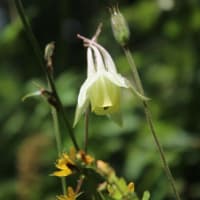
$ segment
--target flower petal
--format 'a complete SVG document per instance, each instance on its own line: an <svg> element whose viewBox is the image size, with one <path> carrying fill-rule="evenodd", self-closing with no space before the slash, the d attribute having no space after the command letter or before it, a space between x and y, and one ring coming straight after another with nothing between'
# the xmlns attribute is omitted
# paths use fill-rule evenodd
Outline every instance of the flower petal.
<svg viewBox="0 0 200 200"><path fill-rule="evenodd" d="M105 72L105 76L112 82L116 85L120 87L128 88L131 86L127 83L130 82L125 78L119 74L117 73L115 73Z"/></svg>
<svg viewBox="0 0 200 200"><path fill-rule="evenodd" d="M94 74L95 72L95 66L93 57L92 52L92 50L89 46L87 49L87 77L88 77Z"/></svg>
<svg viewBox="0 0 200 200"><path fill-rule="evenodd" d="M110 81L112 81L112 82L120 87L123 87L131 90L133 93L134 94L140 98L142 100L146 101L151 100L147 97L146 97L136 90L136 89L131 82L119 74L115 73L110 73L109 72L105 73L105 74Z"/></svg>
<svg viewBox="0 0 200 200"><path fill-rule="evenodd" d="M94 52L94 56L96 61L96 66L97 72L105 71L106 70L103 60L102 56L96 46L92 45L91 44L91 48L92 48Z"/></svg>
<svg viewBox="0 0 200 200"><path fill-rule="evenodd" d="M55 165L57 169L64 170L68 168L66 164L67 163L59 163Z"/></svg>
<svg viewBox="0 0 200 200"><path fill-rule="evenodd" d="M132 84L127 80L128 81L127 84L128 84L130 89L133 93L134 94L142 100L144 101L148 101L151 99L143 95L139 92L137 90L133 85L134 84Z"/></svg>
<svg viewBox="0 0 200 200"><path fill-rule="evenodd" d="M72 172L68 167L67 169L59 171L55 171L52 175L54 176L61 177L67 176L73 173Z"/></svg>
<svg viewBox="0 0 200 200"><path fill-rule="evenodd" d="M67 193L70 200L71 198L71 200L75 199L76 195L76 194L72 187L68 187L67 189Z"/></svg>
<svg viewBox="0 0 200 200"><path fill-rule="evenodd" d="M106 49L101 46L102 45L97 44L98 49L99 49L103 56L107 71L115 73L117 73L116 67L114 62L112 58Z"/></svg>
<svg viewBox="0 0 200 200"><path fill-rule="evenodd" d="M73 124L73 128L76 125L80 118L82 114L86 109L89 104L88 94L87 94L89 89L93 84L96 80L97 79L97 75L93 75L92 77L87 78L85 82L82 85L80 89L80 91L78 97L78 101L75 113L74 123Z"/></svg>
<svg viewBox="0 0 200 200"><path fill-rule="evenodd" d="M102 72L98 72L98 77L91 87L88 91L88 97L90 101L92 110L94 112L98 115L104 115L113 113L118 111L120 106L120 87L115 84L111 81L104 75L106 71Z"/></svg>

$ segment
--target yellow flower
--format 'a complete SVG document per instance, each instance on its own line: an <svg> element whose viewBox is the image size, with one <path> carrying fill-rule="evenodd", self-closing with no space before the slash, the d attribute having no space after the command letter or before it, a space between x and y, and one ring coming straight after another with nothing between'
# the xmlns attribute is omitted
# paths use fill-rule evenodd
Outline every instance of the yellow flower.
<svg viewBox="0 0 200 200"><path fill-rule="evenodd" d="M58 200L75 200L76 198L76 194L73 189L72 187L68 187L67 190L67 195L60 195L56 197L57 199Z"/></svg>
<svg viewBox="0 0 200 200"><path fill-rule="evenodd" d="M132 182L131 181L128 185L128 191L131 193L133 193L135 189L134 183Z"/></svg>
<svg viewBox="0 0 200 200"><path fill-rule="evenodd" d="M89 165L93 163L94 162L94 158L91 156L87 154L82 150L81 150L77 153L76 157L77 155L77 159L81 160L84 164Z"/></svg>
<svg viewBox="0 0 200 200"><path fill-rule="evenodd" d="M87 78L81 87L79 93L74 122L74 126L76 125L84 111L85 111L89 104L91 104L91 109L95 114L100 115L107 115L120 124L121 122L120 108L121 102L120 100L121 96L121 88L131 89L135 94L144 100L146 98L139 94L128 80L122 76L117 72L116 67L109 53L100 45L92 40L87 39L82 36L78 36L86 42L88 47L87 50Z"/></svg>
<svg viewBox="0 0 200 200"><path fill-rule="evenodd" d="M72 171L75 166L75 164L70 158L67 154L63 153L60 159L59 158L56 164L56 168L60 170L59 171L55 171L52 175L60 177L68 176L68 175L72 174Z"/></svg>

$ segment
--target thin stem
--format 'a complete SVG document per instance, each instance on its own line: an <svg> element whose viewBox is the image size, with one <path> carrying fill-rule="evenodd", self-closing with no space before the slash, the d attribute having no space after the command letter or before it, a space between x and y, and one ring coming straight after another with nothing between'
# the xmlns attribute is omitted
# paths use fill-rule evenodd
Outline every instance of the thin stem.
<svg viewBox="0 0 200 200"><path fill-rule="evenodd" d="M58 95L57 92L55 85L50 73L49 72L45 65L44 59L43 58L43 54L37 40L34 35L29 22L26 16L23 5L21 1L22 0L14 0L15 2L16 7L22 22L24 26L25 30L33 48L34 52L43 71L48 81L51 88L51 90L56 100L58 106L58 110L61 114L65 123L66 127L68 130L69 135L73 143L74 147L78 150L79 150L78 144L77 144L72 127L65 115L65 113L64 108Z"/></svg>
<svg viewBox="0 0 200 200"><path fill-rule="evenodd" d="M176 199L179 200L180 200L180 197L175 186L175 182L172 174L168 164L165 157L163 148L160 143L158 138L153 124L152 117L147 101L142 101L146 117L147 122L150 130L154 139L154 141L160 154L161 160L162 160L164 169L170 183ZM124 52L126 56L132 71L134 80L136 87L137 90L143 95L144 95L144 91L139 74L138 73L134 60L129 49L129 48L125 47L127 48L123 48Z"/></svg>
<svg viewBox="0 0 200 200"><path fill-rule="evenodd" d="M54 106L52 104L51 108L53 123L55 136L56 140L58 156L60 157L62 154L62 149L61 134L60 130L59 123L58 109ZM66 187L67 187L66 185L66 181L65 177L61 177L61 182L63 194L65 195L67 194ZM49 69L49 74L51 75L52 81L53 79L53 68L52 61L50 62L47 61L47 65L47 69ZM50 87L51 91L53 91L49 80L48 81L48 86ZM49 62L50 63L50 66L48 66ZM51 61L51 58L50 59Z"/></svg>
<svg viewBox="0 0 200 200"><path fill-rule="evenodd" d="M127 48L123 48L124 51L130 66L132 71L132 73L134 80L135 85L137 90L143 95L144 95L144 91L140 78L136 65L129 49Z"/></svg>
<svg viewBox="0 0 200 200"><path fill-rule="evenodd" d="M88 143L88 139L89 125L89 111L90 113L89 109L88 107L85 113L85 128L84 137L85 135L84 142L84 150L86 154L87 152Z"/></svg>
<svg viewBox="0 0 200 200"><path fill-rule="evenodd" d="M58 119L58 115L56 109L52 106L51 110L52 114L53 123L54 127L53 125L54 129L56 142L58 154L59 158L61 156L62 152L61 138L60 133Z"/></svg>
<svg viewBox="0 0 200 200"><path fill-rule="evenodd" d="M58 118L58 114L56 108L55 108L52 106L51 110L52 114L53 124L54 130L56 141L57 149L59 158L62 154L62 147L60 134L59 123ZM66 182L65 177L62 177L61 180L63 194L66 195Z"/></svg>
<svg viewBox="0 0 200 200"><path fill-rule="evenodd" d="M106 200L102 193L99 191L98 192L98 193L100 197L102 200Z"/></svg>
<svg viewBox="0 0 200 200"><path fill-rule="evenodd" d="M77 187L76 188L75 193L78 194L80 190L82 185L85 178L85 176L83 175L81 175L77 183Z"/></svg>

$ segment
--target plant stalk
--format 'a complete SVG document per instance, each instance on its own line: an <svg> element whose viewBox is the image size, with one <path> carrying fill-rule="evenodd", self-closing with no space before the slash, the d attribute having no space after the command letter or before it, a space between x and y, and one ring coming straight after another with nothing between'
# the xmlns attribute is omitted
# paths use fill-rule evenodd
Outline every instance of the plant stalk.
<svg viewBox="0 0 200 200"><path fill-rule="evenodd" d="M156 133L152 118L152 115L149 108L147 101L142 101L145 114L148 125L152 135L155 143L159 152L163 165L164 169L169 181L174 194L176 199L179 200L181 199L177 190L175 186L175 182L172 174L166 159L165 157L163 148L160 143ZM143 95L144 95L144 91L139 74L135 63L130 51L128 47L124 47L123 49L129 64L131 68L134 80L135 86L136 84L136 89Z"/></svg>
<svg viewBox="0 0 200 200"><path fill-rule="evenodd" d="M34 35L32 29L28 20L25 13L23 5L21 1L22 0L14 0L18 13L23 24L28 37L33 48L33 50L44 73L47 79L50 86L52 92L56 100L58 106L58 110L62 116L63 120L64 121L70 137L76 150L79 150L79 148L75 138L74 135L73 129L67 118L66 119L64 108L58 95L57 92L54 82L51 75L46 67L43 57L43 54L37 40Z"/></svg>
<svg viewBox="0 0 200 200"><path fill-rule="evenodd" d="M51 109L53 122L53 124L54 130L56 142L58 155L60 157L62 154L62 148L60 132L59 125L58 114L56 108L55 109L52 105ZM66 195L66 182L65 177L62 177L61 180L63 194Z"/></svg>
<svg viewBox="0 0 200 200"><path fill-rule="evenodd" d="M89 128L89 114L90 110L88 107L85 113L85 123L84 138L84 149L85 153L87 153L88 141L88 134L89 130L88 132Z"/></svg>

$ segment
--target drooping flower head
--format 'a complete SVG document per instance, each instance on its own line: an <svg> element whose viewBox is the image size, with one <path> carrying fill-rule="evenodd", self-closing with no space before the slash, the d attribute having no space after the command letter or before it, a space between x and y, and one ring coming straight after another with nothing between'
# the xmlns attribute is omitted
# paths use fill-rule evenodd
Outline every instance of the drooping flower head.
<svg viewBox="0 0 200 200"><path fill-rule="evenodd" d="M103 47L93 40L90 40L82 36L78 35L79 38L83 39L87 47L87 78L83 84L80 89L74 122L74 127L79 120L81 116L90 103L92 112L98 115L107 115L109 116L119 123L120 123L121 119L120 115L121 95L121 88L132 89L139 97L143 98L134 88L128 80L122 76L117 72L116 67L109 53Z"/></svg>

